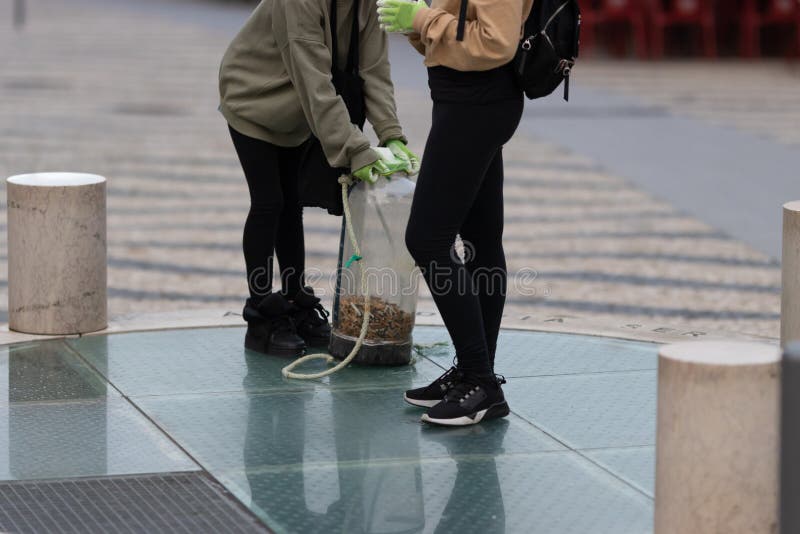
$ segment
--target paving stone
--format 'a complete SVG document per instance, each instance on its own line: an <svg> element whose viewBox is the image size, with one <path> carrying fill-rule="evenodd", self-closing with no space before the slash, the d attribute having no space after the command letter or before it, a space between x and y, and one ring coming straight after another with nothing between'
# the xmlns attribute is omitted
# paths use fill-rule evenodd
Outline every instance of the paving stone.
<svg viewBox="0 0 800 534"><path fill-rule="evenodd" d="M246 290L240 244L248 204L247 189L222 119L216 111L218 61L234 28L247 16L243 7L168 2L29 0L28 24L21 30L0 24L0 175L62 168L100 173L109 178L109 313L220 307L239 312ZM507 185L505 245L512 275L539 273L525 285L510 284L507 313L522 314L538 311L627 323L645 319L681 329L777 336L780 271L761 254L719 233L598 168L592 160L519 133L505 148ZM796 138L797 70L782 64L590 62L582 63L576 82L644 96L667 112L689 115L701 121L723 121L792 144ZM398 107L413 148L421 151L430 123L430 102L420 61L400 38L390 41L396 64L414 71L396 74ZM340 221L317 210L306 210L308 266L322 273L315 287L330 291ZM426 289L422 288L420 310L435 308ZM537 103L525 120L547 111ZM7 255L4 235L0 235L0 256ZM0 262L0 282L7 278L5 262ZM770 86L769 103L762 98L764 86ZM5 302L5 287L0 284L0 303ZM0 305L0 320L8 314Z"/></svg>

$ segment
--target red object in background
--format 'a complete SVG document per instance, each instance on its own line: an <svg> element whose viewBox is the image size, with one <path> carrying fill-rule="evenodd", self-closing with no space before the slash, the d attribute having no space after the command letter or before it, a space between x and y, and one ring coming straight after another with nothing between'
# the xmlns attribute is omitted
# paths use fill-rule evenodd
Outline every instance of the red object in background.
<svg viewBox="0 0 800 534"><path fill-rule="evenodd" d="M632 29L636 53L641 58L647 58L647 40L645 14L643 0L597 0L589 2L582 2L581 9L581 50L590 50L594 47L596 39L596 26L614 23L628 24Z"/></svg>
<svg viewBox="0 0 800 534"><path fill-rule="evenodd" d="M664 54L666 30L670 27L681 26L695 27L699 30L702 40L704 57L717 57L717 33L716 20L713 0L649 0L651 16L652 36L652 46L651 51L654 58L661 58Z"/></svg>
<svg viewBox="0 0 800 534"><path fill-rule="evenodd" d="M741 12L740 45L740 52L742 56L751 58L760 55L760 44L761 30L764 26L787 25L793 25L797 47L796 53L800 53L800 0L767 0L760 2L756 0L744 0Z"/></svg>

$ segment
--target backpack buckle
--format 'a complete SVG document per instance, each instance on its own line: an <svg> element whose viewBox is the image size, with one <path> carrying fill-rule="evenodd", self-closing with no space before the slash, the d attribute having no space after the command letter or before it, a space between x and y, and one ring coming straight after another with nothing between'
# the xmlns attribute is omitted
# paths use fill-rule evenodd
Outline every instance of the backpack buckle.
<svg viewBox="0 0 800 534"><path fill-rule="evenodd" d="M532 37L528 37L528 38L524 40L521 46L523 50L527 51L531 50L532 46L532 45L531 41Z"/></svg>

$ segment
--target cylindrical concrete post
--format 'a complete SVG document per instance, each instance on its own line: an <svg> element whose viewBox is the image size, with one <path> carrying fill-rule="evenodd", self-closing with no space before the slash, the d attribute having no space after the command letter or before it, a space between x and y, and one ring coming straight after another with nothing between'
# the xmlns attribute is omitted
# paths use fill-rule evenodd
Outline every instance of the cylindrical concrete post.
<svg viewBox="0 0 800 534"><path fill-rule="evenodd" d="M776 534L778 525L778 452L780 348L761 343L702 341L680 343L664 346L659 353L655 524L655 534Z"/></svg>
<svg viewBox="0 0 800 534"><path fill-rule="evenodd" d="M800 530L800 471L800 414L800 341L788 345L784 351L781 379L782 384L781 427L781 451L780 462L781 484L781 508L780 521L782 534L797 534Z"/></svg>
<svg viewBox="0 0 800 534"><path fill-rule="evenodd" d="M35 334L76 334L101 330L107 326L106 275L106 179L96 175L71 173L38 173L10 177L7 182L8 228L8 300L10 330Z"/></svg>
<svg viewBox="0 0 800 534"><path fill-rule="evenodd" d="M800 341L800 200L787 203L783 207L782 275L781 324L781 341L783 346L792 341Z"/></svg>

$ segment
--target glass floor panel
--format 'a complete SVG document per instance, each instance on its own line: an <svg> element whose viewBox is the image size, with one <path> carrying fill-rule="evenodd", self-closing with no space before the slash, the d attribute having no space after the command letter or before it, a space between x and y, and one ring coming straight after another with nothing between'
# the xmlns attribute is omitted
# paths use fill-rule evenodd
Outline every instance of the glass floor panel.
<svg viewBox="0 0 800 534"><path fill-rule="evenodd" d="M219 473L218 478L261 519L278 533L339 532L346 533L416 533L429 532L447 534L611 533L618 534L650 532L653 509L652 501L572 451L507 456L458 457L402 462L316 465L297 468L252 469L246 471ZM503 432L501 425L492 432Z"/></svg>
<svg viewBox="0 0 800 534"><path fill-rule="evenodd" d="M496 368L509 378L505 391L513 413L508 418L461 429L432 428L419 422L422 411L402 402L403 390L427 383L452 364L453 350L444 328L415 328L416 365L390 368L351 367L331 377L312 381L286 380L279 371L288 361L243 350L244 328L215 328L108 335L5 347L0 352L0 408L9 414L0 424L0 478L34 478L174 471L205 468L272 529L280 533L334 532L361 533L439 532L640 534L652 531L656 360L658 345L584 336L514 331L501 332ZM321 362L306 366L306 372L326 367Z"/></svg>

